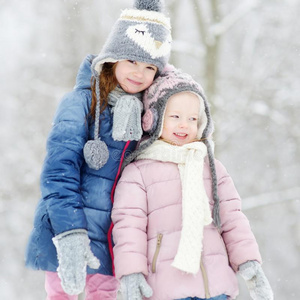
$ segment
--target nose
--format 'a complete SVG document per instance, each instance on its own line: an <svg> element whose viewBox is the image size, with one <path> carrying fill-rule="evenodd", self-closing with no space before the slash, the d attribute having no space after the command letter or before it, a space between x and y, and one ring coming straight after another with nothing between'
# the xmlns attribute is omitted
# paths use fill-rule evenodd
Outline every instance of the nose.
<svg viewBox="0 0 300 300"><path fill-rule="evenodd" d="M144 75L144 68L141 66L137 66L134 72L134 75L139 78L142 78Z"/></svg>
<svg viewBox="0 0 300 300"><path fill-rule="evenodd" d="M179 122L179 128L187 128L187 121L183 119L182 118Z"/></svg>

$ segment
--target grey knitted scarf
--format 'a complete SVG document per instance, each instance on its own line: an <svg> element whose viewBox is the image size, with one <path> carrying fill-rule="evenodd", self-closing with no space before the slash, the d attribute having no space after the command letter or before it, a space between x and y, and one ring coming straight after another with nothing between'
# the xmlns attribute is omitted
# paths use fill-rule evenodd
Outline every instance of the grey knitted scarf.
<svg viewBox="0 0 300 300"><path fill-rule="evenodd" d="M113 116L113 123L112 136L114 140L119 141L140 140L142 135L141 120L142 106L141 97L141 93L133 94L127 94L124 90L118 87L109 94L108 103L112 106ZM84 158L89 167L93 169L98 170L105 165L109 157L109 152L106 144L99 137L100 100L99 80L97 76L96 81L96 87L97 103L95 117L94 139L87 141L83 149Z"/></svg>
<svg viewBox="0 0 300 300"><path fill-rule="evenodd" d="M129 94L119 87L115 87L117 88L111 92L108 97L108 104L112 106L113 118L113 129L112 136L114 140L119 141L124 141L133 140L137 141L141 139L142 134L141 119L141 115L143 107L141 100L141 93L133 94Z"/></svg>

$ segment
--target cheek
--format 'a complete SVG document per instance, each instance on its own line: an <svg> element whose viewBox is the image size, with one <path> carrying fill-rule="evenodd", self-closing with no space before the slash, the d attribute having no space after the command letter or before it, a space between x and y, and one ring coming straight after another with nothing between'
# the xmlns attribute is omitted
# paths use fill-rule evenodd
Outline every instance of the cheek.
<svg viewBox="0 0 300 300"><path fill-rule="evenodd" d="M195 125L193 128L193 133L194 137L197 137L198 131L198 126Z"/></svg>
<svg viewBox="0 0 300 300"><path fill-rule="evenodd" d="M160 137L163 138L167 138L167 128L165 127L165 123L163 123L163 125L161 129L160 130Z"/></svg>
<svg viewBox="0 0 300 300"><path fill-rule="evenodd" d="M163 130L163 135L166 137L172 134L173 130L172 130L174 126L173 125L171 122L164 122L162 130Z"/></svg>
<svg viewBox="0 0 300 300"><path fill-rule="evenodd" d="M118 82L119 84L121 80L120 73L121 72L115 72L115 77Z"/></svg>
<svg viewBox="0 0 300 300"><path fill-rule="evenodd" d="M124 78L126 73L126 69L124 69L124 67L117 65L115 69L115 76L118 82L120 83Z"/></svg>

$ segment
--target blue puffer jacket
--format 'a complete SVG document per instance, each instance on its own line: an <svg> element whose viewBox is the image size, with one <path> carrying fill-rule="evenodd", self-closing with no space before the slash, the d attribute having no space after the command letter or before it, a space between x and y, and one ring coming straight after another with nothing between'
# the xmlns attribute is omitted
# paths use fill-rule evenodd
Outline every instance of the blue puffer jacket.
<svg viewBox="0 0 300 300"><path fill-rule="evenodd" d="M105 166L99 170L90 169L84 161L83 148L88 139L93 139L94 125L88 115L91 102L91 63L94 57L90 55L84 61L80 67L77 77L76 85L73 91L65 95L59 106L54 119L54 123L47 142L47 155L45 159L41 176L41 197L36 210L33 229L28 244L26 254L26 265L31 268L52 271L56 271L58 266L57 255L52 239L57 234L74 229L87 229L91 242L91 247L94 254L99 258L101 265L98 270L88 269L88 273L112 274L112 264L108 246L108 231L111 224L111 211L112 207L111 192L115 181L122 156L127 154L135 148L136 142L129 143L114 141L112 137L112 115L110 107L107 107L100 117L100 137L107 144L110 154L109 159Z"/></svg>

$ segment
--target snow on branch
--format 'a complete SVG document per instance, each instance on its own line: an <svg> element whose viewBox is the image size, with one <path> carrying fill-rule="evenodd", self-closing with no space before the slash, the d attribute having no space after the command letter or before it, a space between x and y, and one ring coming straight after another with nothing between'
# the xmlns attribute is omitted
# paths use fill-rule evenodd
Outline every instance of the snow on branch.
<svg viewBox="0 0 300 300"><path fill-rule="evenodd" d="M258 0L252 0L245 2L241 2L242 4L236 9L231 13L226 16L219 22L211 26L210 30L212 34L216 36L220 36L226 32L236 23L245 16L245 15L258 6Z"/></svg>
<svg viewBox="0 0 300 300"><path fill-rule="evenodd" d="M265 206L271 205L288 201L299 201L300 199L300 187L295 187L290 189L268 193L261 194L256 196L245 198L242 201L242 205L243 211Z"/></svg>

